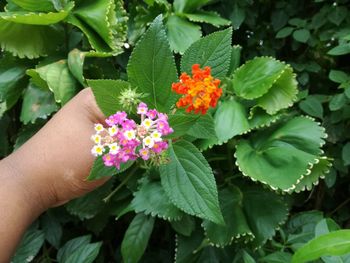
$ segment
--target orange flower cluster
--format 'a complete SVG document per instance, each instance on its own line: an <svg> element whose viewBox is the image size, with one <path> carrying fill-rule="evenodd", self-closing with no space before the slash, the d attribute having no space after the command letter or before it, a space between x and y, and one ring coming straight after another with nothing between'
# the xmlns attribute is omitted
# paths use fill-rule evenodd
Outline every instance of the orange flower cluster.
<svg viewBox="0 0 350 263"><path fill-rule="evenodd" d="M211 107L216 107L217 102L222 94L222 89L218 87L220 83L220 79L216 79L211 76L211 68L207 66L202 71L199 64L194 64L192 67L192 78L186 73L182 73L180 77L180 82L174 83L172 85L172 90L179 94L183 94L184 96L180 98L176 104L177 107L187 107L185 112L192 112L206 114L207 110Z"/></svg>

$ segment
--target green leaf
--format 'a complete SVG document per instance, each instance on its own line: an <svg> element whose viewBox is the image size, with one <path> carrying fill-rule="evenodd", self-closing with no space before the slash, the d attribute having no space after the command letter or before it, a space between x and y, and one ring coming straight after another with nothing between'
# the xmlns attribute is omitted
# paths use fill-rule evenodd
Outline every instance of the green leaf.
<svg viewBox="0 0 350 263"><path fill-rule="evenodd" d="M350 80L350 76L346 73L343 71L335 70L331 70L329 74L329 79L333 81L334 82L338 83L342 83L346 82Z"/></svg>
<svg viewBox="0 0 350 263"><path fill-rule="evenodd" d="M104 208L106 204L103 200L109 193L111 191L113 184L113 180L110 180L102 186L87 194L81 197L72 200L65 206L68 212L73 215L78 216L80 220L89 219L93 218L95 216Z"/></svg>
<svg viewBox="0 0 350 263"><path fill-rule="evenodd" d="M239 67L241 58L241 53L242 47L238 45L234 45L233 47L232 45L231 57L230 66L228 71L227 76L231 76L238 67Z"/></svg>
<svg viewBox="0 0 350 263"><path fill-rule="evenodd" d="M292 254L286 252L278 251L263 257L263 258L260 259L261 262L268 263L282 263L291 262Z"/></svg>
<svg viewBox="0 0 350 263"><path fill-rule="evenodd" d="M314 236L314 232L316 224L324 217L322 212L314 210L315 211L306 211L299 213L295 214L290 218L286 227L288 232L293 234L300 233L307 234L307 235L311 234L311 238L315 237ZM289 236L287 242L290 244L294 242L295 241L299 242L300 241L294 239L294 238L291 234L293 241ZM301 240L300 242L304 243L308 241Z"/></svg>
<svg viewBox="0 0 350 263"><path fill-rule="evenodd" d="M342 43L328 51L327 54L336 56L341 55L349 54L350 52L350 43Z"/></svg>
<svg viewBox="0 0 350 263"><path fill-rule="evenodd" d="M57 249L59 248L62 236L63 230L62 232L62 227L60 223L57 218L50 213L50 210L43 215L41 220L42 224L42 228L45 234L45 237L48 242Z"/></svg>
<svg viewBox="0 0 350 263"><path fill-rule="evenodd" d="M27 68L18 61L14 60L13 61L5 57L0 60L1 65L0 66L0 103L4 103L5 107L5 110L8 110L14 106L20 97L23 89L26 85L27 80L23 79L25 75L25 69Z"/></svg>
<svg viewBox="0 0 350 263"><path fill-rule="evenodd" d="M99 178L105 177L112 176L116 174L117 173L117 169L114 167L105 166L103 161L102 157L97 157L99 158L96 158L92 167L89 175L87 179L90 180L101 179Z"/></svg>
<svg viewBox="0 0 350 263"><path fill-rule="evenodd" d="M181 62L181 71L184 72L190 73L193 64L200 64L201 67L210 66L212 75L218 78L226 76L230 65L231 49L232 27L224 30L216 32L206 36L192 44L186 51L183 56Z"/></svg>
<svg viewBox="0 0 350 263"><path fill-rule="evenodd" d="M310 31L306 29L298 29L293 32L293 38L297 41L302 43L306 43L310 37Z"/></svg>
<svg viewBox="0 0 350 263"><path fill-rule="evenodd" d="M196 41L200 39L202 34L200 26L189 22L185 19L175 15L171 15L168 19L166 25L168 38L171 49L178 53L183 54L187 49L191 45Z"/></svg>
<svg viewBox="0 0 350 263"><path fill-rule="evenodd" d="M22 109L21 110L20 119L24 124L33 123L39 118L41 119L45 119L54 112L58 110L58 107L55 102L53 95L50 91L46 91L38 88L34 85L30 84L26 90L23 97Z"/></svg>
<svg viewBox="0 0 350 263"><path fill-rule="evenodd" d="M181 219L183 213L176 207L171 203L160 183L161 182L150 182L147 180L143 180L139 190L134 193L134 198L131 203L132 208L138 213L142 212L146 215L156 216L169 221L177 220Z"/></svg>
<svg viewBox="0 0 350 263"><path fill-rule="evenodd" d="M211 1L209 0L175 0L173 6L174 4L174 9L176 12L183 13L190 12L199 8L209 3Z"/></svg>
<svg viewBox="0 0 350 263"><path fill-rule="evenodd" d="M256 262L252 256L244 250L243 249L242 258L244 262L245 263L256 263Z"/></svg>
<svg viewBox="0 0 350 263"><path fill-rule="evenodd" d="M53 63L38 67L34 70L27 72L27 73L36 77L40 77L42 82L46 82L47 87L54 93L55 101L64 104L70 100L75 94L77 90L76 81L70 72L67 64L67 60L60 60Z"/></svg>
<svg viewBox="0 0 350 263"><path fill-rule="evenodd" d="M233 86L237 95L243 98L248 99L253 99L258 98L267 93L274 83L281 75L284 71L288 65L269 57L259 57L254 59L247 62L243 65L237 70L235 72L233 76Z"/></svg>
<svg viewBox="0 0 350 263"><path fill-rule="evenodd" d="M314 97L309 96L304 100L299 103L299 105L300 109L306 113L314 117L323 118L323 109L322 105L320 101Z"/></svg>
<svg viewBox="0 0 350 263"><path fill-rule="evenodd" d="M265 190L258 186L245 186L240 188L243 194L243 207L247 220L249 226L255 238L252 243L256 248L264 244L267 240L272 238L275 234L276 229L278 229L287 219L289 210L283 197L271 191Z"/></svg>
<svg viewBox="0 0 350 263"><path fill-rule="evenodd" d="M74 6L74 2L70 2L65 8L65 9L58 12L43 13L21 12L0 12L0 25L3 21L7 21L21 24L34 25L48 25L57 23L61 21L66 18L70 11Z"/></svg>
<svg viewBox="0 0 350 263"><path fill-rule="evenodd" d="M102 245L102 242L99 242L95 243L87 244L78 248L68 257L67 261L63 261L62 263L68 263L72 262L77 263L93 263L97 257L99 253L100 249Z"/></svg>
<svg viewBox="0 0 350 263"><path fill-rule="evenodd" d="M47 55L55 49L62 40L61 34L55 27L51 27L34 25L19 24L14 22L7 21L0 18L0 45L2 49L8 51L14 55L22 58L27 57L31 59ZM23 41L24 38L27 41Z"/></svg>
<svg viewBox="0 0 350 263"><path fill-rule="evenodd" d="M114 114L118 111L124 110L122 106L119 102L120 102L119 96L122 91L126 89L131 87L130 83L122 80L97 79L99 80L87 80L88 85L91 87L97 103L102 112L107 116Z"/></svg>
<svg viewBox="0 0 350 263"><path fill-rule="evenodd" d="M304 19L297 18L293 18L291 19L287 22L291 25L298 27L305 27L307 23L308 22Z"/></svg>
<svg viewBox="0 0 350 263"><path fill-rule="evenodd" d="M215 130L218 138L220 142L225 142L237 135L239 135L249 130L249 125L246 110L243 105L236 101L232 99L223 102L219 105L214 117L215 123Z"/></svg>
<svg viewBox="0 0 350 263"><path fill-rule="evenodd" d="M243 65L235 71L232 81L233 87L237 95L248 100L257 99L257 105L265 109L270 114L274 114L280 110L291 106L296 98L296 94L298 93L297 86L297 82L290 66L271 57L257 57Z"/></svg>
<svg viewBox="0 0 350 263"><path fill-rule="evenodd" d="M91 235L85 235L87 236L83 236L75 238L69 241L64 245L60 248L57 254L57 258L58 262L62 263L63 262L67 262L68 257L75 251L80 247L84 246L90 243L91 239Z"/></svg>
<svg viewBox="0 0 350 263"><path fill-rule="evenodd" d="M280 110L287 108L293 105L293 103L297 98L296 96L298 92L297 86L297 82L293 73L291 67L287 67L280 77L275 82L268 92L261 97L257 101L257 105L261 107L266 110L266 112L270 114L274 114Z"/></svg>
<svg viewBox="0 0 350 263"><path fill-rule="evenodd" d="M199 248L203 242L204 238L204 236L200 228L198 228L189 236L176 235L176 241L175 258L175 262L178 263L198 262L198 260L195 260L196 256L198 257L197 253L193 253Z"/></svg>
<svg viewBox="0 0 350 263"><path fill-rule="evenodd" d="M331 165L330 161L325 157L320 157L319 162L315 164L311 167L310 168L307 174L305 174L303 178L297 183L296 187L291 191L295 192L298 192L306 190L312 190L313 186L318 184L320 178L324 178L327 173L329 173Z"/></svg>
<svg viewBox="0 0 350 263"><path fill-rule="evenodd" d="M95 159L93 166L91 169L89 176L88 175L87 180L94 180L99 179L103 177L107 177L115 175L120 173L126 170L132 166L134 162L133 161L129 161L126 163L121 163L120 168L119 170L115 167L113 167L105 166L102 157L99 157Z"/></svg>
<svg viewBox="0 0 350 263"><path fill-rule="evenodd" d="M13 3L22 8L29 11L38 11L47 12L54 11L55 9L53 3L53 1L49 0L11 0Z"/></svg>
<svg viewBox="0 0 350 263"><path fill-rule="evenodd" d="M126 25L127 17L125 9L123 7L122 1L106 0L99 0L97 1L87 1L81 2L79 6L74 11L74 16L76 19L71 19L71 21L81 28L84 33L88 35L89 40L93 47L98 51L105 52L105 48L100 49L90 38L101 38L108 46L115 56L123 50L121 49L126 39ZM77 19L80 23L75 23ZM89 30L84 30L85 27Z"/></svg>
<svg viewBox="0 0 350 263"><path fill-rule="evenodd" d="M337 178L337 174L335 170L336 169L331 167L329 170L329 172L325 178L324 181L327 187L328 188L329 188L333 187L336 182Z"/></svg>
<svg viewBox="0 0 350 263"><path fill-rule="evenodd" d="M337 94L333 96L329 103L329 108L331 111L335 111L340 109L345 105L347 100L345 95L342 92L341 94Z"/></svg>
<svg viewBox="0 0 350 263"><path fill-rule="evenodd" d="M153 229L154 222L154 218L145 215L141 213L137 214L130 224L124 236L121 246L121 250L122 256L125 262L130 263L134 263L138 262L141 258L146 248L151 234Z"/></svg>
<svg viewBox="0 0 350 263"><path fill-rule="evenodd" d="M240 7L236 4L234 6L231 14L230 17L234 30L240 29L239 28L244 21L246 17L245 9L244 9Z"/></svg>
<svg viewBox="0 0 350 263"><path fill-rule="evenodd" d="M340 230L340 226L334 221L330 218L325 218L318 222L315 228L315 237L321 236L322 235L327 234L330 232L337 231L335 230Z"/></svg>
<svg viewBox="0 0 350 263"><path fill-rule="evenodd" d="M337 256L345 254L350 252L350 230L340 230L332 232L327 234L319 236L310 241L305 245L296 251L292 259L292 263L301 263L317 259L323 256Z"/></svg>
<svg viewBox="0 0 350 263"><path fill-rule="evenodd" d="M95 243L90 244L91 238L90 234L87 236L83 236L73 239L69 241L59 250L57 255L57 259L59 263L68 263L72 262L79 263L91 263L95 260L98 255L101 246L101 242Z"/></svg>
<svg viewBox="0 0 350 263"><path fill-rule="evenodd" d="M289 18L285 10L281 9L279 9L273 12L272 11L271 17L271 21L273 29L276 31L284 27L287 23Z"/></svg>
<svg viewBox="0 0 350 263"><path fill-rule="evenodd" d="M229 187L231 188L226 188L219 192L219 198L221 210L225 221L225 225L218 225L207 220L204 220L202 225L205 230L205 234L208 238L210 242L218 246L222 247L228 245L232 243L234 239L238 239L241 237L245 237L244 240L247 241L254 238L252 233L247 223L246 218L241 207L243 195L237 187Z"/></svg>
<svg viewBox="0 0 350 263"><path fill-rule="evenodd" d="M254 181L258 180L274 189L280 189L287 192L295 188L297 183L308 171L312 165L318 162L319 156L322 152L320 148L324 143L323 137L325 138L324 128L320 127L316 122L306 117L296 117L288 121L280 123L260 132L249 140L242 140L237 144L235 156L237 160L237 165L244 175L248 176Z"/></svg>
<svg viewBox="0 0 350 263"><path fill-rule="evenodd" d="M331 8L333 9L328 15L328 17L329 21L330 21L336 25L339 26L342 22L347 16L348 15L348 11L346 7L344 6L338 6Z"/></svg>
<svg viewBox="0 0 350 263"><path fill-rule="evenodd" d="M195 221L193 217L186 214L184 214L180 220L175 221L171 221L170 223L173 229L178 233L185 236L191 236L192 233L195 229Z"/></svg>
<svg viewBox="0 0 350 263"><path fill-rule="evenodd" d="M216 135L214 123L214 119L208 114L199 117L194 124L187 129L187 134L196 138L204 138L202 139L209 138L216 138Z"/></svg>
<svg viewBox="0 0 350 263"><path fill-rule="evenodd" d="M220 211L217 190L214 175L209 165L206 160L196 147L190 143L185 141L178 141L169 148L170 163L160 166L161 182L163 187L168 196L175 206L187 213L220 224L224 222Z"/></svg>
<svg viewBox="0 0 350 263"><path fill-rule="evenodd" d="M259 107L253 107L250 111L250 115L248 119L249 119L250 130L255 129L257 129L270 126L277 121L283 117L284 115L283 113L279 113L274 115L267 114L265 110Z"/></svg>
<svg viewBox="0 0 350 263"><path fill-rule="evenodd" d="M29 229L25 234L21 242L18 247L14 256L11 261L11 262L16 263L21 263L25 262L32 261L36 255L37 255L44 242L44 235L43 231L34 229Z"/></svg>
<svg viewBox="0 0 350 263"><path fill-rule="evenodd" d="M130 83L141 91L150 95L143 100L149 107L154 108L162 112L168 112L175 101L175 95L171 90L171 84L177 81L177 72L174 59L167 40L161 16L158 16L151 25L147 31L137 44L132 53L127 67L127 71Z"/></svg>
<svg viewBox="0 0 350 263"><path fill-rule="evenodd" d="M180 114L169 115L169 125L173 128L174 132L175 133L170 134L170 138L174 138L182 136L188 132L195 124L200 117L199 115L193 114L187 114L189 113L184 114L180 113Z"/></svg>
<svg viewBox="0 0 350 263"><path fill-rule="evenodd" d="M294 28L295 27L285 27L283 28L277 32L276 37L277 38L284 38L288 36L293 32Z"/></svg>
<svg viewBox="0 0 350 263"><path fill-rule="evenodd" d="M214 11L197 11L199 12L189 14L185 14L183 15L189 19L189 20L193 22L206 23L211 24L217 27L228 25L232 24L230 23L232 22L228 20L223 18L217 13Z"/></svg>
<svg viewBox="0 0 350 263"><path fill-rule="evenodd" d="M110 53L94 52L92 51L88 52L84 52L77 49L74 49L68 53L68 65L69 69L72 74L81 84L81 85L86 86L85 79L83 73L83 71L84 61L86 57L107 57L113 55Z"/></svg>
<svg viewBox="0 0 350 263"><path fill-rule="evenodd" d="M350 165L350 142L348 142L343 146L342 151L342 158L345 166L346 164L346 166Z"/></svg>
<svg viewBox="0 0 350 263"><path fill-rule="evenodd" d="M74 26L79 28L84 34L87 38L92 48L99 52L103 53L107 53L111 52L113 54L112 50L108 45L101 37L97 32L83 21L77 17L71 14L66 19L67 23L71 24ZM116 54L120 53L119 49L118 51L117 49Z"/></svg>

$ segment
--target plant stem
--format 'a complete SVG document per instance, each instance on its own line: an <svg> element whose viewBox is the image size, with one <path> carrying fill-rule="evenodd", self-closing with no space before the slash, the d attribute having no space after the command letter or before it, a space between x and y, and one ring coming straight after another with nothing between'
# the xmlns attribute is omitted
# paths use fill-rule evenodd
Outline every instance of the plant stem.
<svg viewBox="0 0 350 263"><path fill-rule="evenodd" d="M113 196L116 193L122 188L135 173L138 169L138 167L136 164L133 169L130 172L118 186L106 197L102 200L107 203Z"/></svg>
<svg viewBox="0 0 350 263"><path fill-rule="evenodd" d="M212 157L207 159L208 162L218 161L227 160L227 156L215 156L217 157Z"/></svg>
<svg viewBox="0 0 350 263"><path fill-rule="evenodd" d="M330 216L334 214L336 212L341 208L350 202L350 198L347 199L334 209L329 215Z"/></svg>
<svg viewBox="0 0 350 263"><path fill-rule="evenodd" d="M228 160L229 172L233 172L234 168L233 158L232 154L233 156L232 150L228 142L227 144L227 156Z"/></svg>

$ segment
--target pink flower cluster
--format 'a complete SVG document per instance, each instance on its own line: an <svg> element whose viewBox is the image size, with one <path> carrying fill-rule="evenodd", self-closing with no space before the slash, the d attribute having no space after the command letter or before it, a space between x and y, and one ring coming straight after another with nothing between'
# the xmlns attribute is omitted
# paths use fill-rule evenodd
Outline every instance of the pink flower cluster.
<svg viewBox="0 0 350 263"><path fill-rule="evenodd" d="M120 164L131 160L135 160L140 157L145 160L147 160L161 153L168 148L168 143L162 137L173 132L173 129L169 126L168 119L168 115L158 112L154 109L149 109L146 104L141 102L137 108L137 112L141 117L141 123L137 124L134 120L128 119L127 113L118 111L113 115L109 116L105 121L109 128L105 128L102 124L95 124L95 129L96 133L91 138L95 143L91 151L94 156L102 156L105 165L120 168Z"/></svg>

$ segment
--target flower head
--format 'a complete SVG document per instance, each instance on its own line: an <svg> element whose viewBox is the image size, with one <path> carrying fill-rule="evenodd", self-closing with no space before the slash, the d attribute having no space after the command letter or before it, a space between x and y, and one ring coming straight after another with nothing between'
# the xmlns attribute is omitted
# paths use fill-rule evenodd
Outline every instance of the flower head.
<svg viewBox="0 0 350 263"><path fill-rule="evenodd" d="M121 91L119 98L118 96L119 102L119 103L127 112L131 112L134 107L140 102L140 98L144 97L145 96L141 93L138 93L136 89L133 89L129 87Z"/></svg>
<svg viewBox="0 0 350 263"><path fill-rule="evenodd" d="M102 124L96 124L95 123L94 128L97 133L101 133L99 132L103 131L104 128L103 128Z"/></svg>
<svg viewBox="0 0 350 263"><path fill-rule="evenodd" d="M95 134L91 136L91 140L94 141L95 144L100 144L101 142L101 136L99 134Z"/></svg>
<svg viewBox="0 0 350 263"><path fill-rule="evenodd" d="M107 128L104 128L102 124L95 124L95 130L96 132L91 138L95 144L90 152L95 156L102 156L105 166L114 166L119 169L121 164L131 160L135 160L140 157L144 160L149 160L155 164L160 164L161 156L168 146L167 142L163 140L162 136L172 133L173 131L168 122L168 118L166 114L160 113L153 109L149 110L147 105L141 102L137 108L137 113L140 115L141 123L137 124L134 120L128 118L127 114L124 112L117 112L106 119Z"/></svg>
<svg viewBox="0 0 350 263"><path fill-rule="evenodd" d="M124 133L124 135L127 140L131 140L136 138L136 137L135 133L136 134L134 130L126 130Z"/></svg>
<svg viewBox="0 0 350 263"><path fill-rule="evenodd" d="M108 151L112 154L117 154L120 148L121 147L117 144L119 143L113 143L109 145L108 144L109 148L110 151Z"/></svg>
<svg viewBox="0 0 350 263"><path fill-rule="evenodd" d="M99 145L96 145L92 148L91 153L95 156L100 156L102 155L104 151L104 147L103 146L98 144Z"/></svg>
<svg viewBox="0 0 350 263"><path fill-rule="evenodd" d="M151 148L152 148L154 144L154 139L153 141L152 137L148 136L143 139L143 144L148 147Z"/></svg>
<svg viewBox="0 0 350 263"><path fill-rule="evenodd" d="M147 114L148 110L148 108L146 104L142 102L142 103L139 104L137 108L137 114Z"/></svg>
<svg viewBox="0 0 350 263"><path fill-rule="evenodd" d="M158 113L157 110L153 109L152 109L148 111L146 115L148 115L146 116L152 120L156 118Z"/></svg>
<svg viewBox="0 0 350 263"><path fill-rule="evenodd" d="M152 126L153 122L150 118L148 118L144 120L141 124L144 128L148 129Z"/></svg>
<svg viewBox="0 0 350 263"><path fill-rule="evenodd" d="M215 79L211 74L211 68L207 66L202 70L198 64L194 64L192 67L192 78L186 73L182 73L180 77L180 82L174 83L172 85L172 90L179 94L183 95L176 104L178 108L182 107L186 108L186 111L189 112L193 111L196 113L200 113L205 114L210 107L216 107L217 102L222 94L222 89L218 87L220 83L220 79Z"/></svg>
<svg viewBox="0 0 350 263"><path fill-rule="evenodd" d="M118 128L114 125L112 125L109 129L108 127L108 132L110 136L113 136L117 134Z"/></svg>
<svg viewBox="0 0 350 263"><path fill-rule="evenodd" d="M141 158L144 160L148 160L150 156L149 155L149 149L145 148L141 148L143 149L140 149L139 153Z"/></svg>

